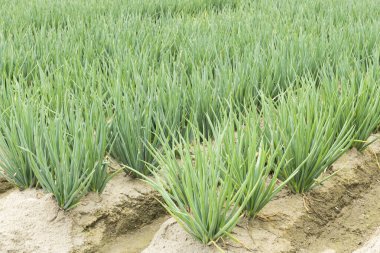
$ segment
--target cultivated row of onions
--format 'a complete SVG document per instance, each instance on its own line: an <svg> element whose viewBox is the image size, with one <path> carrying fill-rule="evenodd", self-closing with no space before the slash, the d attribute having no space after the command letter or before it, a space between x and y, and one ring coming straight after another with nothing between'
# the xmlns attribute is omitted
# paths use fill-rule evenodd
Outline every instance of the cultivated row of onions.
<svg viewBox="0 0 380 253"><path fill-rule="evenodd" d="M290 90L280 95L276 101L262 97L261 110L252 108L248 111L236 112L229 110L219 122L213 125L213 138L207 140L197 128L192 127L189 133L172 144L168 143L166 139L161 139L162 146L159 150L151 148L158 165L150 167L155 178L144 177L162 196L167 210L189 233L204 243L214 243L224 236L228 236L243 214L253 218L286 184L293 193L305 193L331 177L331 173L324 173L346 150L352 147L362 150L369 144L366 140L380 125L380 88L375 80L367 76L357 82L353 80L345 85L332 82L322 82L319 87L312 83L296 90Z"/></svg>

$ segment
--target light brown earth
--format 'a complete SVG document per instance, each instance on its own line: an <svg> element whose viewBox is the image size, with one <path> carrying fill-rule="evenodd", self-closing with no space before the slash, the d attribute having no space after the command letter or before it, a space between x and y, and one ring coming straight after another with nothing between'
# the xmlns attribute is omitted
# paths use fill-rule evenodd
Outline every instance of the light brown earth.
<svg viewBox="0 0 380 253"><path fill-rule="evenodd" d="M373 240L366 243L380 225L380 166L379 162L380 154L380 140L372 144L362 153L351 149L332 166L331 172L338 171L336 175L304 196L291 194L288 190L284 190L262 210L256 219L252 220L243 219L232 234L240 241L240 244L227 239L223 242L218 242L224 251L233 253L248 252L311 252L352 252L356 249L366 245L360 252L379 252L380 242L379 244L380 232L375 236ZM213 246L203 246L188 235L174 220L170 219L162 225L149 246L142 253L172 253L176 252L187 253L199 253L220 252Z"/></svg>
<svg viewBox="0 0 380 253"><path fill-rule="evenodd" d="M134 231L128 232L127 234L117 237L113 240L106 242L104 246L99 249L98 253L140 253L150 242L157 231L160 227L162 223L166 221L170 216L164 216L155 220L151 223Z"/></svg>
<svg viewBox="0 0 380 253"><path fill-rule="evenodd" d="M3 178L1 176L0 179L0 194L4 193L11 189L12 187L13 189L13 186Z"/></svg>
<svg viewBox="0 0 380 253"><path fill-rule="evenodd" d="M59 209L52 195L44 193L40 190L31 189L23 191L13 189L0 195L0 252L15 253L52 252L56 253L77 252L98 252L99 247L109 240L137 229L164 215L164 210L155 198L159 197L157 193L141 181L120 174L110 181L102 196L92 193L85 197L77 207L72 210L65 212Z"/></svg>
<svg viewBox="0 0 380 253"><path fill-rule="evenodd" d="M372 238L367 242L359 249L353 252L356 253L380 253L380 228L378 228L376 232Z"/></svg>

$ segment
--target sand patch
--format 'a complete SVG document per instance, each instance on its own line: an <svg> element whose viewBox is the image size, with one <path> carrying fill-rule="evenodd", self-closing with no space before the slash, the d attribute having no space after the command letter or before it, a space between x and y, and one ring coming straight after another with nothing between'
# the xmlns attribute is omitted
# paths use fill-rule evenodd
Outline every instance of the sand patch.
<svg viewBox="0 0 380 253"><path fill-rule="evenodd" d="M163 216L153 221L152 223L133 231L127 233L127 234L117 237L112 240L108 241L104 246L99 249L98 253L110 253L108 252L117 253L140 253L144 248L148 246L153 237L164 221L165 222L168 218L168 216Z"/></svg>
<svg viewBox="0 0 380 253"><path fill-rule="evenodd" d="M75 209L66 212L59 209L52 195L46 194L41 190L31 189L20 191L15 189L0 197L0 244L1 252L58 252L62 253L69 252L98 252L98 248L111 238L127 233L150 223L155 219L165 214L164 210L156 200L158 194L141 181L120 174L110 181L102 195L91 193L86 196Z"/></svg>
<svg viewBox="0 0 380 253"><path fill-rule="evenodd" d="M2 177L0 177L0 194L4 193L8 191L13 188L13 185L11 184L6 180Z"/></svg>
<svg viewBox="0 0 380 253"><path fill-rule="evenodd" d="M364 244L364 245L360 248L353 252L356 253L380 253L380 228L378 228L376 232L369 241Z"/></svg>
<svg viewBox="0 0 380 253"><path fill-rule="evenodd" d="M47 195L35 190L26 190L22 192L14 190L0 200L0 246L1 252L26 252L68 252L74 243L70 233L72 227L72 223L61 217L58 220L56 217L59 211L51 195Z"/></svg>

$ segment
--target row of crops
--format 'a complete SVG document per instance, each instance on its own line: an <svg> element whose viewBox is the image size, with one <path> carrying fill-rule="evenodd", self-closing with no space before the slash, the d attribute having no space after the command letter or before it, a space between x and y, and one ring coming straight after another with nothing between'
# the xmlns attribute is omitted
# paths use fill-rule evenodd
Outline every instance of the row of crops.
<svg viewBox="0 0 380 253"><path fill-rule="evenodd" d="M49 0L15 1L5 0L0 8L0 145L0 175L21 189L36 187L53 194L61 208L68 209L74 207L90 191L101 193L115 172L109 169L108 156L119 162L127 173L147 180L161 195L167 209L186 230L204 243L213 242L231 231L244 212L253 218L285 185L296 194L307 192L333 175L328 170L331 164L352 146L362 151L369 143L365 140L380 126L380 6L376 0L351 1L335 0L280 1L206 0L182 1L172 0L156 1L114 0L99 1Z"/></svg>

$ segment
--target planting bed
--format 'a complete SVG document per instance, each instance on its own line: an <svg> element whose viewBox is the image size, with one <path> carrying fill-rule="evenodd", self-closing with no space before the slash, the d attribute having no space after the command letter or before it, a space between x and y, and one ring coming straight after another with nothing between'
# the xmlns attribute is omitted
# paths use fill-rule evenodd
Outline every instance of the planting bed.
<svg viewBox="0 0 380 253"><path fill-rule="evenodd" d="M97 252L98 248L117 236L125 234L151 222L164 214L162 206L154 199L159 196L143 182L119 175L110 182L102 195L90 194L84 198L78 206L71 210L65 212L59 209L51 194L46 194L39 190L30 189L25 191L11 190L4 194L0 195L0 217L7 217L0 220L0 252Z"/></svg>
<svg viewBox="0 0 380 253"><path fill-rule="evenodd" d="M66 212L59 210L51 195L45 194L39 190L28 190L22 191L11 189L0 195L0 216L8 218L0 220L0 248L5 252L120 252L135 253L140 252L151 240L156 230L158 231L144 253L177 252L187 253L194 252L219 252L214 245L204 246L190 236L171 218L166 220L165 212L155 199L158 195L142 182L119 174L110 182L102 195L90 194L75 208ZM259 213L255 219L250 221L244 218L234 230L232 234L240 243L229 240L219 241L218 245L228 252L351 252L358 248L357 252L377 252L379 244L378 233L375 228L380 227L380 203L378 199L380 192L380 170L378 157L380 157L380 141L376 141L361 153L354 149L349 151L333 164L330 173L338 171L335 176L306 195L293 195L286 188Z"/></svg>
<svg viewBox="0 0 380 253"><path fill-rule="evenodd" d="M331 172L339 171L336 175L321 186L316 188L304 196L291 194L285 189L259 213L255 220L249 221L243 219L232 234L241 244L228 240L219 244L228 252L334 252L351 252L364 244L380 224L380 203L378 199L380 192L380 168L376 156L380 157L380 141L371 144L362 154L354 149L348 152L333 164ZM170 219L162 225L152 242L143 253L174 252L191 253L189 252L219 252L214 246L203 246L188 235L174 220ZM368 246L375 245L377 240L373 239ZM379 250L378 245L371 248L367 250ZM373 251L357 251L360 252L377 252Z"/></svg>

